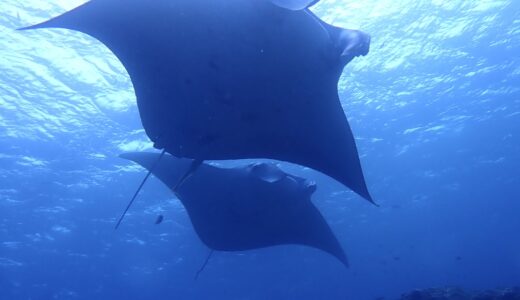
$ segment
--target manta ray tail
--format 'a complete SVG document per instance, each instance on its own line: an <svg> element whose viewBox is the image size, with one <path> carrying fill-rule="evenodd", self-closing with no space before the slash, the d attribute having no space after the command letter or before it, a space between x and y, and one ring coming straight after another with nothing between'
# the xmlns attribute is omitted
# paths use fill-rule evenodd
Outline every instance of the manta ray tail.
<svg viewBox="0 0 520 300"><path fill-rule="evenodd" d="M173 192L175 193L182 184L194 173L203 162L203 160L193 160L193 161L190 166L190 167L173 188Z"/></svg>
<svg viewBox="0 0 520 300"><path fill-rule="evenodd" d="M149 177L153 172L159 163L161 159L164 155L167 150L163 149L160 155L155 161L144 178L123 212L115 226L116 231L117 230L126 214L129 209L133 203L140 191ZM203 162L203 160L195 160L191 163L190 167L183 175L176 184L172 190L176 194L177 189L194 173ZM155 224L159 224L162 219Z"/></svg>
<svg viewBox="0 0 520 300"><path fill-rule="evenodd" d="M144 178L125 209L115 226L115 230L117 230L126 214L136 198L138 194L153 171L161 159L164 155L166 151L165 149L164 149L159 156Z"/></svg>
<svg viewBox="0 0 520 300"><path fill-rule="evenodd" d="M197 280L200 274L205 268L209 261L211 257L214 252L213 248L209 253L204 262L195 275L194 280Z"/></svg>

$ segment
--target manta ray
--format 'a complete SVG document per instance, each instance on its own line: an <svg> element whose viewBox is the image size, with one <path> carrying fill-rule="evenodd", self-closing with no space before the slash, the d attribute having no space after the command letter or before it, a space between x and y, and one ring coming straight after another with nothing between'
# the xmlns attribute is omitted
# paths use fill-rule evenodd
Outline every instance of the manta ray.
<svg viewBox="0 0 520 300"><path fill-rule="evenodd" d="M160 154L154 153L136 152L122 154L121 157L135 162L147 169L152 170L152 174L173 190L186 209L195 230L201 241L212 250L227 251L240 251L286 244L296 244L308 246L324 251L334 256L346 266L348 266L347 257L329 226L311 200L311 196L316 189L316 185L304 179L285 173L272 163L256 163L234 168L222 168L203 163L181 185L176 186L180 179L191 166L192 160L179 158L164 154L160 164L153 167Z"/></svg>
<svg viewBox="0 0 520 300"><path fill-rule="evenodd" d="M360 31L340 28L327 24L308 9L319 0L93 0L50 20L24 29L47 28L64 28L79 31L95 38L108 47L122 63L129 75L134 88L141 120L146 133L157 149L163 149L177 157L201 160L218 160L264 158L290 162L315 169L335 179L373 203L365 182L354 138L338 96L337 83L345 65L355 57L368 54L371 36Z"/></svg>

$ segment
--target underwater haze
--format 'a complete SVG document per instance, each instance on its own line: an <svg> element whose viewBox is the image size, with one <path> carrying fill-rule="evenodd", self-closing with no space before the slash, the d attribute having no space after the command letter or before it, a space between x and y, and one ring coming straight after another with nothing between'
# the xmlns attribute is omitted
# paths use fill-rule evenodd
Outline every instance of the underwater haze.
<svg viewBox="0 0 520 300"><path fill-rule="evenodd" d="M182 205L158 179L150 178L117 232L113 226L146 172L143 168L117 157L122 153L132 151L154 151L141 125L132 83L119 60L97 40L77 32L63 29L15 30L49 19L86 2L67 0L3 0L0 4L0 299L350 299L354 300L395 299L413 289L456 285L472 291L520 285L520 0L323 0L311 9L327 22L342 27L360 29L372 35L371 52L347 65L339 84L340 98L356 140L369 190L380 207L375 207L332 179L309 169L281 162L281 167L295 175L317 181L318 188L312 200L328 222L351 262L348 269L332 256L309 247L290 245L240 252L215 252L197 280L193 280L210 250L199 240ZM162 224L154 224L159 214L165 216Z"/></svg>

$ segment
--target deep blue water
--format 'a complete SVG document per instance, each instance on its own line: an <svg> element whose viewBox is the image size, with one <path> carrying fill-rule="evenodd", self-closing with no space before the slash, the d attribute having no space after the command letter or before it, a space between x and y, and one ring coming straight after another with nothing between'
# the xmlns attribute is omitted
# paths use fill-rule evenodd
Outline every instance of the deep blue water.
<svg viewBox="0 0 520 300"><path fill-rule="evenodd" d="M99 42L78 33L62 30L19 32L13 29L41 21L79 5L82 1L49 0L37 1L4 0L0 7L0 299L205 299L397 299L400 294L415 288L458 285L471 290L520 285L520 64L520 2L515 0L493 0L415 1L409 0L323 1L313 11L335 25L365 30L373 35L372 53L349 64L340 83L340 96L358 144L369 189L381 208L376 208L325 176L294 166L282 165L297 175L316 180L319 188L312 200L328 220L350 259L351 267L346 270L336 259L316 250L299 246L287 246L236 253L216 252L197 282L192 279L209 251L197 238L182 206L156 178L149 181L119 231L112 230L115 222L145 171L116 157L124 151L152 149L139 121L132 85L120 63ZM165 221L159 226L153 224L158 214L165 214Z"/></svg>

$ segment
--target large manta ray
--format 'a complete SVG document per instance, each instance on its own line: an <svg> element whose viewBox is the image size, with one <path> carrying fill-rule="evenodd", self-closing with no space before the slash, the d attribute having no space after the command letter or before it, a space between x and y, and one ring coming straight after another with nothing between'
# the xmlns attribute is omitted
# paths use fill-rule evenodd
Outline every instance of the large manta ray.
<svg viewBox="0 0 520 300"><path fill-rule="evenodd" d="M290 0L93 0L51 20L25 29L50 27L77 30L98 39L114 53L128 71L134 87L142 123L147 134L158 149L164 149L175 156L203 160L266 158L287 161L312 168L330 176L347 186L367 200L372 201L365 183L354 139L338 97L337 83L345 65L356 56L368 54L370 37L362 32L334 27L320 20L307 8L318 1Z"/></svg>
<svg viewBox="0 0 520 300"><path fill-rule="evenodd" d="M348 265L346 256L334 234L318 210L312 203L310 198L316 188L315 184L304 179L287 174L272 164L264 163L251 164L247 166L226 169L213 166L204 163L179 186L176 186L180 179L191 166L191 160L177 158L166 154L154 168L159 153L124 153L121 157L131 160L152 171L155 176L173 190L184 206L200 239L211 249L223 251L239 251L285 244L300 244L320 249L334 256L344 264Z"/></svg>

